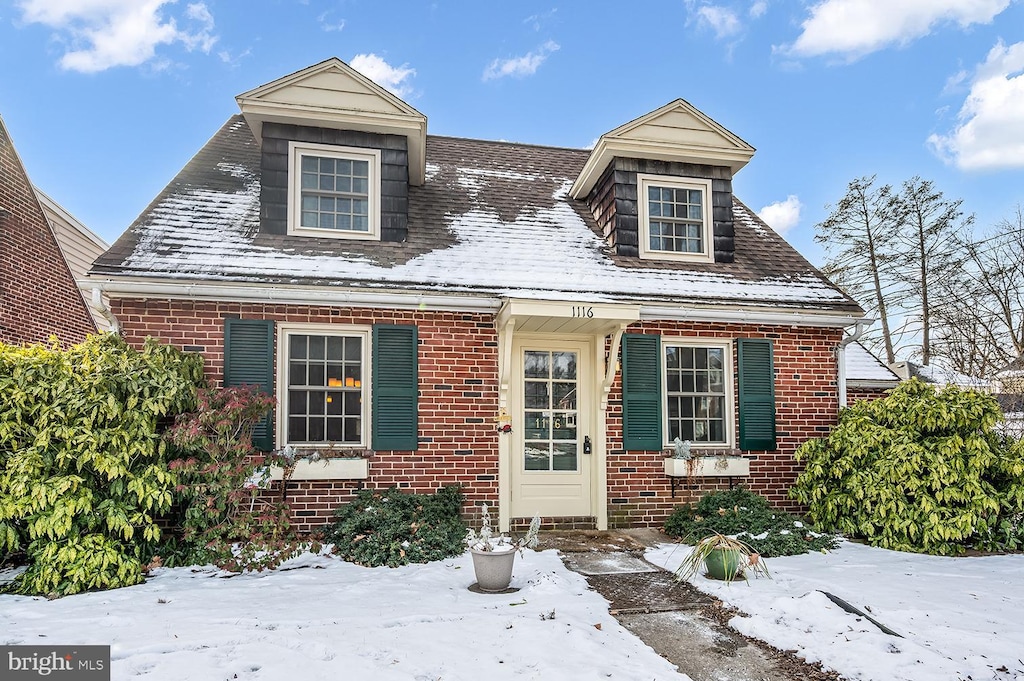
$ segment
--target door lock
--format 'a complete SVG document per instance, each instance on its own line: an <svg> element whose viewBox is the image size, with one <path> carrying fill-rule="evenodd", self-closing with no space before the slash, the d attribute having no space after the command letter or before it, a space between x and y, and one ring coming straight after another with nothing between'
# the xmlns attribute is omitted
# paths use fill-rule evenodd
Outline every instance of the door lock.
<svg viewBox="0 0 1024 681"><path fill-rule="evenodd" d="M592 444L590 436L585 436L583 444L583 454L592 454Z"/></svg>

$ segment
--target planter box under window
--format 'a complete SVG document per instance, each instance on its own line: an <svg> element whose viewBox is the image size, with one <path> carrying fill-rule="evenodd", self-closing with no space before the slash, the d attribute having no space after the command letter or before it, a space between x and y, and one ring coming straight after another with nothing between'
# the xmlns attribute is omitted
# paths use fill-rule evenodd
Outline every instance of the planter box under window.
<svg viewBox="0 0 1024 681"><path fill-rule="evenodd" d="M664 459L665 472L667 476L678 477L721 477L748 476L750 471L750 464L749 459L742 457L698 457L691 460L668 458Z"/></svg>
<svg viewBox="0 0 1024 681"><path fill-rule="evenodd" d="M363 479L369 478L368 458L335 458L316 461L301 460L297 462L293 473L289 479L293 481L308 480ZM270 470L270 480L282 480L283 468L273 466Z"/></svg>

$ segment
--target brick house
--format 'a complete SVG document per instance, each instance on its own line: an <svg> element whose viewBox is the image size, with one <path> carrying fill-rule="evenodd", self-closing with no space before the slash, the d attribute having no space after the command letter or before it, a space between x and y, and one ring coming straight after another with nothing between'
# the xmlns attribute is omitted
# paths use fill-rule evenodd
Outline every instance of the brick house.
<svg viewBox="0 0 1024 681"><path fill-rule="evenodd" d="M278 398L278 409L258 435L262 448L325 449L330 462L303 465L288 484L294 516L306 530L328 520L331 510L362 486L427 491L460 482L473 510L482 500L497 506L501 527L519 526L538 512L548 525L595 528L660 525L674 506L712 488L742 481L782 506L798 468L792 453L805 439L828 432L837 418L837 349L846 328L863 317L863 311L732 195L732 176L752 158L754 148L681 99L604 134L591 151L427 135L425 116L334 58L238 95L241 114L231 117L92 269L89 276L132 344L150 335L203 355L211 382L259 384ZM666 474L665 458L676 439L691 441L694 452L730 467L709 465L700 476L679 480Z"/></svg>
<svg viewBox="0 0 1024 681"><path fill-rule="evenodd" d="M0 341L10 344L46 342L54 335L63 343L73 344L96 332L96 327L44 211L40 198L29 179L4 123L0 117Z"/></svg>

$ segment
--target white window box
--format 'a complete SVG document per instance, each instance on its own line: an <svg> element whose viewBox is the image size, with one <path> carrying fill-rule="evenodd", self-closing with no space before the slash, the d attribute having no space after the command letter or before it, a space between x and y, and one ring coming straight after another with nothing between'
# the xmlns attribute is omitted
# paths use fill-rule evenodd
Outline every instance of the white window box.
<svg viewBox="0 0 1024 681"><path fill-rule="evenodd" d="M369 477L368 458L332 458L315 461L301 460L296 463L294 471L290 477L291 481L306 480L364 479ZM269 480L281 480L283 476L283 469L279 467L271 467Z"/></svg>
<svg viewBox="0 0 1024 681"><path fill-rule="evenodd" d="M665 474L672 477L719 477L748 476L750 472L750 462L748 458L731 456L725 457L709 456L711 457L697 457L691 460L672 458L664 459Z"/></svg>

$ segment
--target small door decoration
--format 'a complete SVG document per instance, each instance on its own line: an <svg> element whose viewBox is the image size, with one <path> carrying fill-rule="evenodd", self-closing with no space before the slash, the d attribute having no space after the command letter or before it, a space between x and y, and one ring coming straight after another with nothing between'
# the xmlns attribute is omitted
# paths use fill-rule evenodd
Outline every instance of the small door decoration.
<svg viewBox="0 0 1024 681"><path fill-rule="evenodd" d="M511 416L506 409L502 408L499 413L496 419L498 424L497 429L499 433L511 433L512 431Z"/></svg>

